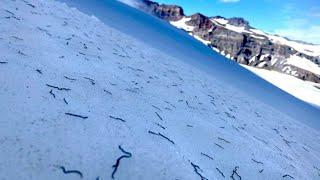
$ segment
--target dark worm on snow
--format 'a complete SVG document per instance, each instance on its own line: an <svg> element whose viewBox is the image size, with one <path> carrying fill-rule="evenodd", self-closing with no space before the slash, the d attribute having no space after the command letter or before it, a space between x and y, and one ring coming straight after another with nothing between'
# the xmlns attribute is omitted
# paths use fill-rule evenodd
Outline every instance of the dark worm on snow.
<svg viewBox="0 0 320 180"><path fill-rule="evenodd" d="M76 170L66 170L64 166L60 166L59 168L63 171L64 174L76 174L80 176L80 178L83 178L83 175L80 171Z"/></svg>
<svg viewBox="0 0 320 180"><path fill-rule="evenodd" d="M125 158L129 158L133 156L132 155L131 153L126 151L119 145L118 147L125 155L120 156L116 161L116 162L117 163L112 166L114 169L111 176L112 178L113 180L114 178L114 176L120 164L121 159Z"/></svg>
<svg viewBox="0 0 320 180"><path fill-rule="evenodd" d="M64 113L67 115L80 118L85 119L87 119L89 117L80 115L69 113Z"/></svg>

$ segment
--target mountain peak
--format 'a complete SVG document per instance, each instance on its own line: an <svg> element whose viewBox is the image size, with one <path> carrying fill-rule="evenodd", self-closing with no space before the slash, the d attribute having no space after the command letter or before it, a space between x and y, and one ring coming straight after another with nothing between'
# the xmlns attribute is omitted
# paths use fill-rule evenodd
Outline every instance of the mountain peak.
<svg viewBox="0 0 320 180"><path fill-rule="evenodd" d="M239 17L233 17L228 19L228 24L233 25L239 27L244 27L249 28L250 26L248 21L243 18Z"/></svg>

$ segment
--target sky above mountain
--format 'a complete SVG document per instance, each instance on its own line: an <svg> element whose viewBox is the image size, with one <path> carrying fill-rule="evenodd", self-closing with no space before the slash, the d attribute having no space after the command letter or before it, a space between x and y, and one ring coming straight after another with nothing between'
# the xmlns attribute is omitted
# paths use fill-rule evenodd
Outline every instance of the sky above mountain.
<svg viewBox="0 0 320 180"><path fill-rule="evenodd" d="M156 0L160 3L173 4L179 5L183 7L187 15L194 14L192 13L200 12L208 16L213 16L220 15L226 17L242 17L246 19L255 27L270 33L288 37L289 38L313 43L320 44L320 0L261 0L187 0Z"/></svg>

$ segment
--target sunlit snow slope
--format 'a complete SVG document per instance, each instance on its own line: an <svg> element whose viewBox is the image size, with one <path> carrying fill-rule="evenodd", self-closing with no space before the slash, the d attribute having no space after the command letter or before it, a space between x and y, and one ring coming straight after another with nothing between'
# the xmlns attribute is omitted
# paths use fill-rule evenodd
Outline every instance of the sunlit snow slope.
<svg viewBox="0 0 320 180"><path fill-rule="evenodd" d="M320 134L318 129L306 125L303 120L291 117L239 88L236 84L226 83L226 79L216 76L155 48L116 29L94 17L88 16L57 1L27 0L1 0L0 5L0 132L0 180L69 179L138 179L293 179L318 179L320 175ZM232 69L234 65L227 63Z"/></svg>

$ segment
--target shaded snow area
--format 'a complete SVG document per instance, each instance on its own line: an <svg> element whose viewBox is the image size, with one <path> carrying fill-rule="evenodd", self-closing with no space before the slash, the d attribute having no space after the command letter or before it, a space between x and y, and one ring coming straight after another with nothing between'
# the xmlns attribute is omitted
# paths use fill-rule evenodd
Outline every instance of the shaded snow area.
<svg viewBox="0 0 320 180"><path fill-rule="evenodd" d="M113 179L183 179L320 179L320 134L318 130L313 129L244 93L221 80L149 46L100 22L97 18L91 17L58 2L37 0L22 1L2 0L0 4L0 115L0 180L69 179L94 179L98 180Z"/></svg>

